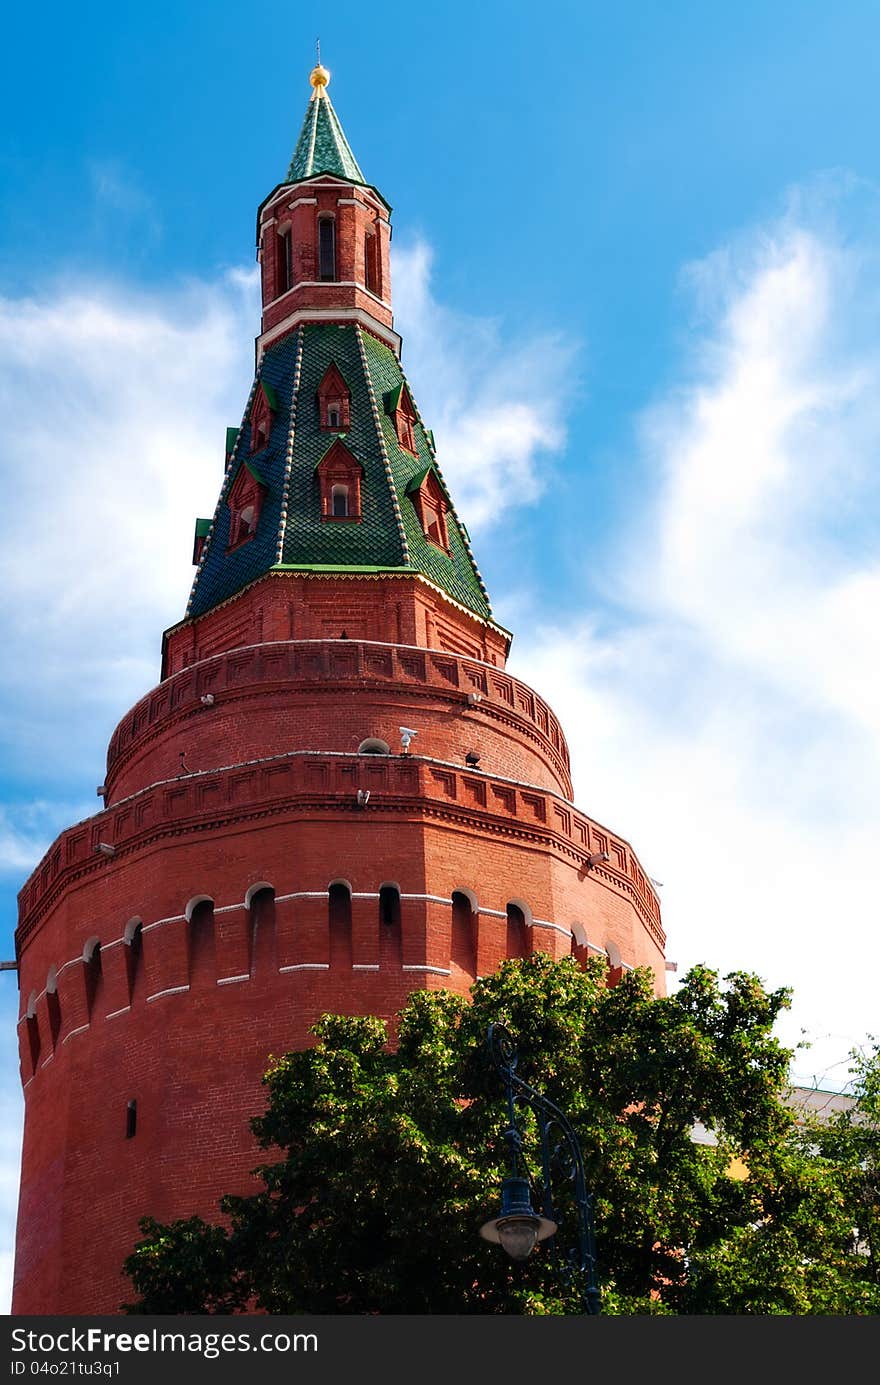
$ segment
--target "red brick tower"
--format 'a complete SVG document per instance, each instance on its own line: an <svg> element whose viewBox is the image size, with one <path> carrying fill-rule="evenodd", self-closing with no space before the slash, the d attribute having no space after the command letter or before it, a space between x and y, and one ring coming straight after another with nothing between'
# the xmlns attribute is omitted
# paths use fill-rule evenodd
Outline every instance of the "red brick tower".
<svg viewBox="0 0 880 1385"><path fill-rule="evenodd" d="M414 987L467 987L509 955L605 951L611 968L648 963L663 988L663 939L656 897L629 845L573 807L564 733L543 698L503 670L511 637L492 618L488 598L399 358L391 308L388 205L361 173L327 95L325 70L316 68L309 107L288 175L258 209L263 311L255 380L240 429L228 431L224 481L213 518L196 522L196 575L185 617L164 638L161 680L122 720L109 743L103 810L59 836L20 894L20 1045L26 1116L13 1307L16 1313L113 1313L130 1290L120 1271L142 1216L213 1215L222 1192L248 1190L255 1153L247 1122L263 1103L259 1081L269 1055L309 1043L309 1027L324 1010L391 1016Z"/></svg>

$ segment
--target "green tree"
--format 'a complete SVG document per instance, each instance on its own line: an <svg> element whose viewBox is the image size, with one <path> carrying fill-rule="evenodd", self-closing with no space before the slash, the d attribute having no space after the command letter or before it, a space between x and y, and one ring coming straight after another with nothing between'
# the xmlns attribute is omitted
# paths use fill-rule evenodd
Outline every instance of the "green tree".
<svg viewBox="0 0 880 1385"><path fill-rule="evenodd" d="M133 1313L229 1312L248 1306L274 1313L580 1313L580 1286L545 1244L520 1266L477 1235L480 1224L496 1213L505 1163L503 1088L485 1047L488 1023L501 1021L517 1039L520 1073L566 1112L580 1135L595 1212L604 1311L618 1313L875 1312L879 1305L876 1266L876 1152L873 1173L869 1256L853 1236L852 1206L867 1195L853 1170L852 1137L861 1157L871 1121L841 1123L833 1148L799 1127L782 1099L790 1055L771 1033L788 992L767 993L755 976L693 969L671 998L654 998L650 973L634 970L610 990L599 958L582 970L570 959L554 962L539 952L475 983L471 1004L448 992L415 992L398 1018L393 1044L379 1019L325 1016L315 1028L315 1047L275 1060L265 1078L268 1108L253 1124L259 1143L275 1157L260 1168L261 1193L222 1199L225 1224L213 1227L195 1218L163 1226L149 1218L140 1224L145 1235L125 1264L139 1298L125 1309ZM537 1131L530 1109L521 1109L528 1166L538 1170ZM574 1210L563 1186L559 1243L575 1238ZM697 1121L718 1136L714 1146L693 1142ZM731 1176L733 1156L746 1160L748 1178ZM876 1065L867 1064L864 1081L876 1099Z"/></svg>

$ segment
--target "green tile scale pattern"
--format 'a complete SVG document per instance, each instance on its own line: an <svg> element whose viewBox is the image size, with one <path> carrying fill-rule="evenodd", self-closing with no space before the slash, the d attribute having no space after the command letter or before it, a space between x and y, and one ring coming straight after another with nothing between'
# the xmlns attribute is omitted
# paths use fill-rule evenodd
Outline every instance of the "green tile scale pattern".
<svg viewBox="0 0 880 1385"><path fill-rule="evenodd" d="M324 86L316 85L314 90L285 181L295 183L323 174L331 174L364 185L366 181L353 153Z"/></svg>
<svg viewBox="0 0 880 1385"><path fill-rule="evenodd" d="M492 619L488 596L471 553L469 541L436 464L429 435L419 417L414 428L418 456L400 448L388 405L405 381L399 361L392 350L358 324L305 324L265 353L254 388L268 384L277 405L266 447L251 453L251 423L245 413L193 585L187 616L198 617L270 571L343 571L418 573L481 619ZM338 436L362 465L361 520L348 523L328 522L321 515L318 463ZM230 513L225 499L242 465L256 471L267 489L254 539L228 552ZM425 537L413 501L411 482L434 470L447 497L448 554ZM317 390L326 371L334 362L350 390L350 427L345 433L321 430Z"/></svg>

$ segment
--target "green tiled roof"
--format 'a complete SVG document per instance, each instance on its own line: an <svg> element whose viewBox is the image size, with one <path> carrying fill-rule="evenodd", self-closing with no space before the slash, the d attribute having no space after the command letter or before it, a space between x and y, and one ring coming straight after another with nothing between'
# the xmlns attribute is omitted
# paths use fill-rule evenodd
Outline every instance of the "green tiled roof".
<svg viewBox="0 0 880 1385"><path fill-rule="evenodd" d="M492 619L488 598L473 559L467 537L450 500L446 520L448 553L425 537L409 491L432 470L449 496L417 409L414 430L418 456L399 447L393 421L382 408L383 397L409 389L394 351L357 325L307 323L265 353L254 389L269 387L276 396L270 438L258 454L260 481L267 489L254 539L227 552L229 515L226 497L242 462L250 467L250 399L196 576L187 616L201 615L260 576L275 570L419 573L478 617ZM329 365L334 363L347 382L350 393L350 424L343 443L361 465L361 521L328 524L322 517L317 466L341 435L321 429L317 392Z"/></svg>
<svg viewBox="0 0 880 1385"><path fill-rule="evenodd" d="M294 183L325 173L329 173L362 184L366 182L347 140L326 90L318 90L310 101L285 182Z"/></svg>

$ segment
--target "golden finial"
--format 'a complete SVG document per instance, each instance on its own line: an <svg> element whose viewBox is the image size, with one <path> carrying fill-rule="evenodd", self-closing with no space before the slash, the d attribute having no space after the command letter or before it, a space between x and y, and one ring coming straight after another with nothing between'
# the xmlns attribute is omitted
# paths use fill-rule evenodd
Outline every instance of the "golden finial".
<svg viewBox="0 0 880 1385"><path fill-rule="evenodd" d="M311 72L309 78L313 91L312 99L322 96L324 88L328 85L331 73L321 64L320 47L319 38L316 42L316 65Z"/></svg>

